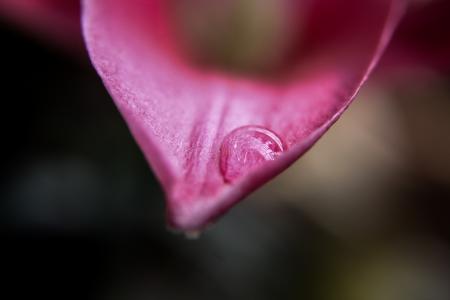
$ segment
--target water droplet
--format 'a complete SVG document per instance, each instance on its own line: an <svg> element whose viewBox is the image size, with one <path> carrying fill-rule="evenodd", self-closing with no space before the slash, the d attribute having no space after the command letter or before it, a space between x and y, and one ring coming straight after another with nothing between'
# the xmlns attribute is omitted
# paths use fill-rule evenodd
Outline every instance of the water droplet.
<svg viewBox="0 0 450 300"><path fill-rule="evenodd" d="M186 231L185 233L185 237L188 239L194 240L199 238L201 234L201 231L199 230L189 230L191 231Z"/></svg>
<svg viewBox="0 0 450 300"><path fill-rule="evenodd" d="M227 182L231 182L235 180L252 169L267 161L275 160L285 149L282 141L275 133L261 126L245 126L236 129L226 136L222 144L221 150L220 167L222 174Z"/></svg>

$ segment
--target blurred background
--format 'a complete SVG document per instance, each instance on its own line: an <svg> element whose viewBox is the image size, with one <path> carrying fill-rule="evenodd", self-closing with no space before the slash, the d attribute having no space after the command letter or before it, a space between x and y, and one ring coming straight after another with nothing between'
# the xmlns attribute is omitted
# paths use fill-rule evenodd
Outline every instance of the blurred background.
<svg viewBox="0 0 450 300"><path fill-rule="evenodd" d="M427 76L427 80L395 85L375 80L365 87L355 103L337 124L296 164L236 207L197 240L190 240L166 230L164 216L164 197L162 191L98 77L85 56L70 54L50 46L0 22L2 70L2 171L0 185L0 218L2 235L1 268L7 280L3 282L2 299L12 292L18 300L25 297L139 300L144 299L231 299L450 300L450 78L445 76Z"/></svg>

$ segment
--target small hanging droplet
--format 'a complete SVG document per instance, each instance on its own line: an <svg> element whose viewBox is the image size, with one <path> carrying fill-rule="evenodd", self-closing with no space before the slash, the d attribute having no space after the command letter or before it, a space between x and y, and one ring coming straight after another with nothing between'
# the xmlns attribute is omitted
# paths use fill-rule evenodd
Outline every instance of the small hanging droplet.
<svg viewBox="0 0 450 300"><path fill-rule="evenodd" d="M190 230L192 231L187 231L185 232L185 236L187 239L194 240L199 238L201 234L201 231L199 230Z"/></svg>
<svg viewBox="0 0 450 300"><path fill-rule="evenodd" d="M267 161L273 161L286 149L281 140L274 132L260 126L245 126L236 129L226 136L222 144L221 151L220 168L225 181L230 182L235 180L252 169Z"/></svg>

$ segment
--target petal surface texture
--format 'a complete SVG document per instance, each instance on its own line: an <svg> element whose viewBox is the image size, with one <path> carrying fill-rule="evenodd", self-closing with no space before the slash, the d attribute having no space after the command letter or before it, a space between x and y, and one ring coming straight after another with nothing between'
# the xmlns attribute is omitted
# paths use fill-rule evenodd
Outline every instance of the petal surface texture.
<svg viewBox="0 0 450 300"><path fill-rule="evenodd" d="M175 42L160 1L126 0L88 0L84 2L83 27L85 38L92 61L128 125L133 135L163 186L167 197L167 214L169 225L176 229L187 231L201 229L215 220L248 194L281 172L308 150L345 110L379 59L403 13L403 2L386 0L331 0L315 1L308 14L303 37L303 47L290 72L273 80L253 78L197 68L175 53Z"/></svg>

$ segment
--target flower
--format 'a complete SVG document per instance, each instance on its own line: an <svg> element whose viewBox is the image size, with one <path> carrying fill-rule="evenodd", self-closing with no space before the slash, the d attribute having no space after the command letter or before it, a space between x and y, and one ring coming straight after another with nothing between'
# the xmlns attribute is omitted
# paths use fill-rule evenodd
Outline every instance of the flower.
<svg viewBox="0 0 450 300"><path fill-rule="evenodd" d="M285 73L272 73L268 79L223 72L220 68L204 69L185 59L186 49L178 45L162 1L115 0L105 1L84 1L83 30L91 59L140 146L166 191L168 220L172 227L186 231L202 229L252 191L285 169L306 151L339 117L351 102L381 56L403 12L403 1L341 1L331 0L314 2L307 12L301 56L282 67L292 67Z"/></svg>
<svg viewBox="0 0 450 300"><path fill-rule="evenodd" d="M82 41L80 23L80 0L0 0L0 16L23 28L34 32L42 38L70 50L74 48L77 49L82 49Z"/></svg>
<svg viewBox="0 0 450 300"><path fill-rule="evenodd" d="M450 69L450 10L450 2L445 0L430 0L428 1L413 1L409 8L408 12L403 19L383 60L383 64L389 64L399 69L408 69L409 72L415 71L416 75L421 72L417 68L426 68L446 72Z"/></svg>
<svg viewBox="0 0 450 300"><path fill-rule="evenodd" d="M383 67L430 65L430 57L435 66L443 67L448 59L448 30L442 39L416 34L419 28L438 33L444 30L446 0L436 0L425 3L409 0L325 0L321 1L265 0L209 0L146 0L84 0L82 17L83 33L91 60L164 188L167 196L167 213L169 224L176 229L187 231L203 229L251 192L281 172L308 150L344 112L379 61L404 13L407 2L414 4L389 49ZM31 13L30 7L41 7L33 12L37 24L54 13L53 4L60 1L42 0L0 0L0 7L11 9L21 16ZM51 31L49 24L60 17L43 22L42 28Z"/></svg>

